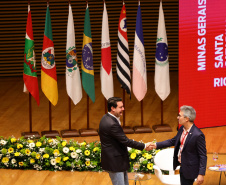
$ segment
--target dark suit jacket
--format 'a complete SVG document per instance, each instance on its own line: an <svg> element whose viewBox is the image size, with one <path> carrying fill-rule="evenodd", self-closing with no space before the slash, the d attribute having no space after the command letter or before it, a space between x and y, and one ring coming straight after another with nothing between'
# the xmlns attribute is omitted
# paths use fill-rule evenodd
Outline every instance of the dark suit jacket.
<svg viewBox="0 0 226 185"><path fill-rule="evenodd" d="M138 150L143 150L145 146L145 144L137 142L127 138L122 128L119 124L116 118L107 113L102 118L100 122L99 129L99 133L101 144L101 164L103 169L107 171L119 172L123 172L128 170L130 166L129 165L129 157L127 149L127 146L133 148L140 149Z"/></svg>
<svg viewBox="0 0 226 185"><path fill-rule="evenodd" d="M206 146L205 137L201 130L195 126L195 124L194 123L191 129L188 134L187 138L184 144L184 147L181 154L181 171L186 179L196 179L199 174L204 175L205 175L207 159L206 152ZM161 142L157 142L157 149L171 146L175 146L173 165L173 166L175 170L178 165L180 165L178 161L178 153L180 145L180 140L183 130L183 125L179 130L177 134L174 138Z"/></svg>

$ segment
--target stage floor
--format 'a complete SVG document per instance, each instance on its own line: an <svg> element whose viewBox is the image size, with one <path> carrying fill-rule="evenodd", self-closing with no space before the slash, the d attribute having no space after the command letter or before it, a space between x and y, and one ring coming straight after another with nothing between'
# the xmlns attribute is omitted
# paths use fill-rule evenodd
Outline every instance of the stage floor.
<svg viewBox="0 0 226 185"><path fill-rule="evenodd" d="M29 131L29 96L23 92L23 77L1 77L0 82L0 136L7 137L11 136L20 137L22 132L26 132ZM163 117L163 122L170 125L173 131L174 132L162 133L132 134L128 134L128 137L139 141L141 140L145 142L155 140L160 141L171 138L177 133L177 129L178 99L178 72L170 72L171 93L164 102L163 107L164 114ZM152 128L152 126L161 123L161 102L154 89L154 73L148 72L148 91L143 102L143 124ZM69 117L68 116L68 97L66 91L65 76L58 76L58 82L59 100L57 105L52 107L52 129L60 131L68 128ZM32 121L33 131L37 131L40 133L45 130L49 130L49 105L48 101L40 88L39 92L40 96L40 106L38 107L33 97L32 100ZM90 128L98 129L99 122L105 112L105 104L103 95L101 94L100 83L100 76L95 74L95 86L96 100L94 104L89 99L89 124ZM225 139L226 131L226 126L222 127L208 128L202 129L206 137L207 152L210 153L215 152L222 153L226 153L226 143ZM72 129L82 129L87 127L87 96L83 89L83 99L76 105L71 104L71 117ZM141 108L140 104L132 94L131 101L128 95L126 95L125 102L125 124L130 127L139 126L141 123ZM114 76L114 86L115 96L122 97L122 90L116 76ZM99 140L99 136L95 137L75 137L74 139L80 142L85 141L92 141ZM40 75L39 78L39 88L40 86ZM123 116L120 121L123 123Z"/></svg>
<svg viewBox="0 0 226 185"><path fill-rule="evenodd" d="M104 172L80 172L60 171L54 172L46 171L24 170L10 170L0 169L0 185L52 185L50 184L59 185L111 185L111 182L108 173ZM211 171L207 169L203 185L218 185L219 183L220 173L218 172ZM151 179L146 181L141 182L142 185L160 185L162 184L158 178L154 175L151 175ZM219 155L218 164L225 163L226 159L226 155ZM214 163L212 159L212 154L208 154L208 159L207 166L213 165ZM221 185L226 185L226 177L222 173L221 181ZM131 179L128 184L133 185L134 183Z"/></svg>
<svg viewBox="0 0 226 185"><path fill-rule="evenodd" d="M0 79L0 136L7 137L11 136L20 137L22 132L29 131L29 110L28 95L23 92L23 77L6 77ZM103 185L110 184L110 180L108 176L105 172L100 173L92 172L57 172L26 170L4 170L0 169L0 184L9 185L40 185L59 184L69 185L73 184L78 185ZM171 72L171 93L168 98L164 101L164 123L169 124L173 131L164 133L127 134L129 138L139 141L147 142L155 140L160 141L171 138L176 135L177 131L178 97L178 76L177 72ZM148 91L145 97L143 106L144 114L143 116L144 124L152 128L153 125L161 123L161 106L161 102L154 90L154 83L153 79L154 73L148 73ZM226 163L226 142L225 138L226 134L226 127L203 128L202 130L205 134L208 157L208 166L213 165L212 156L212 152L216 152L220 153L219 158L219 163ZM66 93L65 80L65 76L58 76L59 102L54 108L52 105L52 129L60 131L68 128L68 97ZM39 108L33 98L32 101L32 113L33 131L37 131L41 134L41 131L49 129L49 112L48 101L40 89L40 104ZM90 119L90 128L98 129L99 122L105 111L104 98L100 91L100 79L99 75L95 75L96 100L95 104L89 101L90 111L89 115ZM126 112L125 120L126 126L139 126L141 123L140 104L133 95L131 99L126 95L126 104L125 106ZM72 105L72 129L78 129L86 128L87 123L86 98L86 94L83 90L83 99L76 105ZM219 177L220 173L207 170L205 181L204 185L214 185L219 183ZM90 142L99 140L99 136L93 136L91 137L82 137L66 138L66 140L73 139L79 142ZM152 174L152 179L148 181L142 182L142 185L158 185L162 183ZM122 91L115 75L114 77L115 81L115 96L122 97ZM222 174L222 185L226 183L226 179ZM131 185L134 183L130 181ZM40 85L40 76L39 83Z"/></svg>

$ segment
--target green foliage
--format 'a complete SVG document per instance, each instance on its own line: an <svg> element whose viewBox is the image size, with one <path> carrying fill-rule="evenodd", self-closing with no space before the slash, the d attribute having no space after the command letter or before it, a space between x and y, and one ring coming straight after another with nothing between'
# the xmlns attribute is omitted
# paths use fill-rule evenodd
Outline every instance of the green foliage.
<svg viewBox="0 0 226 185"><path fill-rule="evenodd" d="M62 170L81 171L102 171L101 164L101 143L97 141L89 143L85 141L81 143L73 140L72 139L68 142L59 137L55 139L47 138L45 136L38 139L32 138L26 139L22 137L18 139L11 137L5 139L0 135L0 168L11 169L30 169L43 170L58 171ZM134 171L133 167L135 162L139 162L140 165L138 171L153 173L153 158L159 150L153 150L148 152L144 150L140 151L135 149L130 149L128 153L130 160L130 172Z"/></svg>

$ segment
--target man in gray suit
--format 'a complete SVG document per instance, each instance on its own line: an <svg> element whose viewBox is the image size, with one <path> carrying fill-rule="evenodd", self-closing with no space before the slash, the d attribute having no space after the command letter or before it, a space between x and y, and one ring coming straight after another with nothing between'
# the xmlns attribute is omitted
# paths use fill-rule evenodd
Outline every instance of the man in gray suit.
<svg viewBox="0 0 226 185"><path fill-rule="evenodd" d="M205 137L201 130L193 123L196 117L196 112L194 108L190 106L184 106L180 107L180 112L177 118L181 126L177 134L174 138L164 141L151 144L150 147L151 149L155 148L160 149L158 148L163 148L173 146L175 147L173 164L174 170L180 164L180 173L181 185L192 185L197 177L196 184L201 185L204 181L204 177L206 169L207 158L206 153L206 146Z"/></svg>
<svg viewBox="0 0 226 185"><path fill-rule="evenodd" d="M129 185L128 180L127 171L130 167L129 162L129 157L127 147L135 148L141 150L145 149L147 144L147 148L150 143L144 144L127 138L121 126L120 120L120 116L121 116L124 109L122 99L117 97L113 97L108 99L108 113L103 116L100 122L99 129L99 134L102 148L101 153L101 162L102 168L108 172L111 179L113 185Z"/></svg>

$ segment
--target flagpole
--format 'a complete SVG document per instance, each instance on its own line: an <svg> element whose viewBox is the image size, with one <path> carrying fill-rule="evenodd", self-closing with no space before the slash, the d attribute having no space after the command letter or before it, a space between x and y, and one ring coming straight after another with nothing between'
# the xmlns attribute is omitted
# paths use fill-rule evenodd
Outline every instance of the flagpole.
<svg viewBox="0 0 226 185"><path fill-rule="evenodd" d="M136 63L141 63L138 65L143 65L142 71L141 69L139 73L140 73L142 77L141 80L138 80L136 82L135 77L136 73L134 71L136 70L133 70L133 83L134 81L133 87L133 91L136 98L140 101L141 111L141 122L140 126L134 126L134 129L135 133L150 133L152 132L151 128L148 127L150 126L144 126L143 121L143 97L144 99L146 92L147 94L147 79L146 62L146 58L142 59L141 55L143 52L144 58L145 56L145 51L143 41L144 41L143 34L143 30L139 28L142 28L142 18L141 13L140 0L138 0L137 18L136 21L135 41L134 47L136 44L136 43L140 43L142 44L138 44L140 49L141 54L140 55L138 51L137 53L135 47L134 48L134 56L138 55L137 56L138 58L137 62L134 58L133 61L133 69L136 69L137 71ZM137 41L140 40L140 42ZM139 37L140 34L140 39ZM143 84L145 85L140 85Z"/></svg>
<svg viewBox="0 0 226 185"><path fill-rule="evenodd" d="M105 114L106 114L108 110L107 109L107 101L105 97L104 96L105 108Z"/></svg>
<svg viewBox="0 0 226 185"><path fill-rule="evenodd" d="M123 101L124 109L125 107L125 89L123 87ZM125 127L125 119L126 113L126 109L125 109L123 115L123 127Z"/></svg>
<svg viewBox="0 0 226 185"><path fill-rule="evenodd" d="M83 136L97 136L98 134L97 130L95 129L93 129L89 128L89 97L87 93L87 128L85 129L80 129L80 135Z"/></svg>
<svg viewBox="0 0 226 185"><path fill-rule="evenodd" d="M29 91L29 123L30 131L28 132L22 132L21 134L24 138L28 139L27 138L35 137L33 138L40 138L40 134L37 132L32 132L32 107L31 98L31 94ZM28 0L28 6L30 6L30 0Z"/></svg>
<svg viewBox="0 0 226 185"><path fill-rule="evenodd" d="M29 128L30 128L29 132L22 132L21 135L25 137L23 138L27 138L25 139L33 137L36 138L40 138L40 135L37 131L33 132L32 131L32 107L31 98L31 94L29 91Z"/></svg>
<svg viewBox="0 0 226 185"><path fill-rule="evenodd" d="M51 103L49 99L49 130L47 131L43 131L41 132L42 136L44 136L48 138L54 138L58 136L60 136L58 131L54 130L52 130L52 116ZM47 11L49 8L49 0L47 0ZM52 33L52 30L51 31Z"/></svg>
<svg viewBox="0 0 226 185"><path fill-rule="evenodd" d="M87 93L87 129L89 129L89 97Z"/></svg>
<svg viewBox="0 0 226 185"><path fill-rule="evenodd" d="M52 131L52 113L51 106L51 102L49 100L49 131Z"/></svg>
<svg viewBox="0 0 226 185"><path fill-rule="evenodd" d="M163 125L163 101L161 99L161 125Z"/></svg>
<svg viewBox="0 0 226 185"><path fill-rule="evenodd" d="M124 109L126 105L125 104L125 89L123 88L122 87L123 91L123 101ZM123 115L123 127L125 127L125 118L126 114L126 110L125 108ZM122 5L124 5L124 0L122 0Z"/></svg>
<svg viewBox="0 0 226 185"><path fill-rule="evenodd" d="M152 127L155 132L170 132L172 131L171 127L167 124L163 124L163 102L169 94L170 92L169 70L168 57L168 46L166 33L165 26L164 15L162 7L162 1L160 0L159 13L158 30L157 35L156 50L156 54L155 73L155 90L161 100L161 124L159 125L153 125ZM163 44L164 46L165 47L160 48L159 44ZM161 74L161 73L166 75L164 79ZM160 65L159 61L162 61ZM162 53L166 53L164 54L162 56ZM164 63L165 63L165 65L161 65Z"/></svg>
<svg viewBox="0 0 226 185"><path fill-rule="evenodd" d="M66 137L77 137L79 136L79 132L75 129L72 129L71 126L71 99L72 98L68 97L68 105L69 119L69 129L67 130L62 130L61 132L61 136L65 138Z"/></svg>
<svg viewBox="0 0 226 185"><path fill-rule="evenodd" d="M68 97L69 111L69 130L71 130L71 101L70 97Z"/></svg>
<svg viewBox="0 0 226 185"><path fill-rule="evenodd" d="M30 128L30 132L32 132L32 106L31 99L31 95L29 92L29 118Z"/></svg>
<svg viewBox="0 0 226 185"><path fill-rule="evenodd" d="M69 123L69 129L67 130L61 130L61 136L64 137L77 137L79 136L79 132L75 129L72 129L71 124L71 99L68 95L68 107L69 121L68 119ZM68 6L70 9L71 2L70 0L68 2Z"/></svg>
<svg viewBox="0 0 226 185"><path fill-rule="evenodd" d="M80 135L83 136L97 136L98 134L97 130L95 129L90 129L89 126L89 93L91 93L90 91L86 91L87 89L86 90L84 86L83 86L87 94L87 128L85 129L80 129ZM88 1L86 0L86 12L87 14ZM94 100L91 98L93 102L95 101L95 97L94 95ZM95 92L95 85L94 87L94 94ZM84 32L85 30L85 24L84 26ZM85 22L86 24L86 20L85 18ZM89 21L89 25L90 27L90 23ZM84 40L83 41L84 43Z"/></svg>
<svg viewBox="0 0 226 185"><path fill-rule="evenodd" d="M143 127L143 100L141 100L141 127Z"/></svg>
<svg viewBox="0 0 226 185"><path fill-rule="evenodd" d="M156 133L161 132L172 132L172 131L171 127L167 124L163 124L163 102L161 99L161 124L159 125L153 125L152 127L153 129Z"/></svg>
<svg viewBox="0 0 226 185"><path fill-rule="evenodd" d="M129 134L133 134L134 132L134 131L130 126L126 126L125 121L126 114L126 110L125 106L126 108L125 97L125 90L123 87L123 104L125 109L123 113L123 125L122 125L124 133Z"/></svg>

